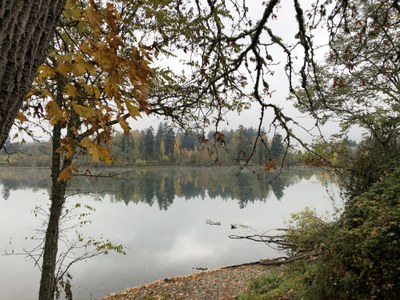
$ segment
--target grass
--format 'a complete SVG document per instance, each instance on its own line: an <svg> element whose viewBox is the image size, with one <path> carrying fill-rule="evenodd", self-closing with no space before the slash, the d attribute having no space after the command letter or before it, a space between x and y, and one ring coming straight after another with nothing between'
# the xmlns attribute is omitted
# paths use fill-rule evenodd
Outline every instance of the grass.
<svg viewBox="0 0 400 300"><path fill-rule="evenodd" d="M248 291L236 297L236 300L260 300L279 299L286 300L309 299L310 295L314 294L307 289L314 283L318 265L314 262L306 261L299 261L277 268L273 268L268 271L262 276L253 281L250 286Z"/></svg>

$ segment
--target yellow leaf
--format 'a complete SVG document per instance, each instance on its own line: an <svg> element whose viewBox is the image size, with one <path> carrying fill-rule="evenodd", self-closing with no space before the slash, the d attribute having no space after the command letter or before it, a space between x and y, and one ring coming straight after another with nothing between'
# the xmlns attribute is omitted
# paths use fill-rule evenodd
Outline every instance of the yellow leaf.
<svg viewBox="0 0 400 300"><path fill-rule="evenodd" d="M81 19L81 15L82 11L80 8L76 7L77 8L73 8L72 11L72 16L74 20L79 20Z"/></svg>
<svg viewBox="0 0 400 300"><path fill-rule="evenodd" d="M45 87L42 92L43 96L52 98L53 99L55 98L53 94L47 89Z"/></svg>
<svg viewBox="0 0 400 300"><path fill-rule="evenodd" d="M85 148L91 157L96 163L99 162L100 158L100 154L98 149L94 143L88 138L86 138L82 140L80 144L83 148Z"/></svg>
<svg viewBox="0 0 400 300"><path fill-rule="evenodd" d="M55 125L58 121L62 121L64 118L64 116L63 111L62 111L57 103L53 101L51 101L46 105L47 117L52 125Z"/></svg>
<svg viewBox="0 0 400 300"><path fill-rule="evenodd" d="M80 51L84 52L82 53L92 54L93 52L93 50L90 45L87 41L84 41L80 46Z"/></svg>
<svg viewBox="0 0 400 300"><path fill-rule="evenodd" d="M38 78L40 81L44 81L45 79L52 78L55 76L55 71L50 67L46 65L41 65L38 70Z"/></svg>
<svg viewBox="0 0 400 300"><path fill-rule="evenodd" d="M112 162L111 154L108 148L103 146L99 146L98 144L97 148L100 154L100 158L107 164L111 164Z"/></svg>
<svg viewBox="0 0 400 300"><path fill-rule="evenodd" d="M84 84L84 88L86 93L91 96L94 96L96 100L100 98L100 91L98 87L94 85L92 85Z"/></svg>
<svg viewBox="0 0 400 300"><path fill-rule="evenodd" d="M117 119L125 134L128 134L130 130L130 128L128 124L125 119L119 116L118 115Z"/></svg>
<svg viewBox="0 0 400 300"><path fill-rule="evenodd" d="M95 115L96 115L96 110L92 109L92 108L77 104L76 102L72 102L73 109L74 109L77 114L83 118L87 119Z"/></svg>
<svg viewBox="0 0 400 300"><path fill-rule="evenodd" d="M59 175L57 179L57 182L66 182L71 179L74 173L78 171L78 167L75 164L71 163L71 164L62 170Z"/></svg>
<svg viewBox="0 0 400 300"><path fill-rule="evenodd" d="M63 145L59 147L56 151L58 153L65 153L67 159L72 158L75 152L75 148L74 146L75 142L73 139L69 138L64 138L62 141Z"/></svg>
<svg viewBox="0 0 400 300"><path fill-rule="evenodd" d="M92 159L97 163L101 160L108 164L112 164L112 160L110 152L108 148L103 146L94 144L89 138L84 138L80 143L81 147L86 149L86 151L90 154Z"/></svg>
<svg viewBox="0 0 400 300"><path fill-rule="evenodd" d="M68 95L72 97L76 97L78 94L78 92L75 86L71 84L67 84L64 88L64 92Z"/></svg>
<svg viewBox="0 0 400 300"><path fill-rule="evenodd" d="M378 228L377 227L373 227L371 231L371 235L374 236L376 236L378 233Z"/></svg>
<svg viewBox="0 0 400 300"><path fill-rule="evenodd" d="M28 121L27 117L21 112L17 112L19 113L17 114L16 119L20 121L21 122Z"/></svg>
<svg viewBox="0 0 400 300"><path fill-rule="evenodd" d="M102 23L102 19L100 14L93 8L97 5L95 5L94 1L89 1L90 5L83 13L83 17L89 24L93 32L93 36L95 39L99 37L101 32L100 31L100 27Z"/></svg>
<svg viewBox="0 0 400 300"><path fill-rule="evenodd" d="M75 57L74 62L71 67L71 70L73 74L79 76L86 73L90 73L91 75L95 75L96 73L96 69L92 63L86 61L86 59L80 54Z"/></svg>
<svg viewBox="0 0 400 300"><path fill-rule="evenodd" d="M119 93L119 89L118 85L111 76L105 79L105 86L104 90L106 94L108 97L112 97L118 95Z"/></svg>
<svg viewBox="0 0 400 300"><path fill-rule="evenodd" d="M57 72L63 75L67 75L71 70L71 65L66 63L62 63L58 65L56 69Z"/></svg>
<svg viewBox="0 0 400 300"><path fill-rule="evenodd" d="M86 67L84 63L74 63L72 66L71 70L74 75L79 76L86 73Z"/></svg>
<svg viewBox="0 0 400 300"><path fill-rule="evenodd" d="M98 87L97 86L93 86L94 94L95 98L98 99L100 98L100 91Z"/></svg>
<svg viewBox="0 0 400 300"><path fill-rule="evenodd" d="M80 144L83 148L87 148L91 146L93 144L91 140L88 138L84 138L80 143Z"/></svg>
<svg viewBox="0 0 400 300"><path fill-rule="evenodd" d="M34 95L34 91L32 90L31 90L26 94L25 99L28 99Z"/></svg>
<svg viewBox="0 0 400 300"><path fill-rule="evenodd" d="M126 100L125 103L131 117L135 119L140 116L139 108L138 107L133 105L132 101L128 100Z"/></svg>

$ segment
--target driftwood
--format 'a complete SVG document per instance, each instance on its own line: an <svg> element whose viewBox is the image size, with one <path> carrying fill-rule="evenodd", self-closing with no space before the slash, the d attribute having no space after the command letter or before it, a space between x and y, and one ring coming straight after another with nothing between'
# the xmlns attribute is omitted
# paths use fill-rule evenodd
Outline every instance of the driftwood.
<svg viewBox="0 0 400 300"><path fill-rule="evenodd" d="M214 225L218 226L222 224L218 221L213 221L208 219L208 220L205 221L206 224L210 225Z"/></svg>
<svg viewBox="0 0 400 300"><path fill-rule="evenodd" d="M262 242L268 244L272 244L277 245L280 250L292 250L296 248L296 246L289 242L286 235L264 235L256 234L254 235L249 235L245 236L237 235L229 235L230 240L231 239L246 239L257 242Z"/></svg>
<svg viewBox="0 0 400 300"><path fill-rule="evenodd" d="M267 235L255 234L253 235L242 236L240 235L229 235L229 238L234 239L245 239L253 241L276 245L279 250L286 251L290 255L271 259L262 259L258 261L252 262L247 263L239 265L229 266L227 268L245 265L261 265L276 266L290 263L301 260L309 259L316 255L312 248L308 249L300 249L295 245L289 241L286 234L278 235ZM285 229L280 229L277 231L288 231Z"/></svg>
<svg viewBox="0 0 400 300"><path fill-rule="evenodd" d="M304 253L300 254L297 254L292 256L284 257L280 257L272 259L260 259L259 261L255 261L241 264L227 266L220 269L225 269L239 267L249 265L258 265L273 266L277 266L285 264L293 263L293 262L301 260L310 258L311 254L312 253Z"/></svg>

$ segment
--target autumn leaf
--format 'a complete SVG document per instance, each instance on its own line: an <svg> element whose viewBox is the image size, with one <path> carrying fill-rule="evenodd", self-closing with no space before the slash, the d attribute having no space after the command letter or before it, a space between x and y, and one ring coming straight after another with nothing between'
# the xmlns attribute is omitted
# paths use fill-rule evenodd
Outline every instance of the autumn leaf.
<svg viewBox="0 0 400 300"><path fill-rule="evenodd" d="M109 149L108 148L103 146L97 145L97 149L100 154L100 156L101 160L105 162L107 164L111 164L112 162L111 154Z"/></svg>
<svg viewBox="0 0 400 300"><path fill-rule="evenodd" d="M100 154L96 146L89 138L85 138L80 142L80 146L86 149L86 150L94 161L97 163L100 159Z"/></svg>
<svg viewBox="0 0 400 300"><path fill-rule="evenodd" d="M133 105L132 101L128 100L125 100L125 103L131 117L135 119L140 116L139 108L137 106Z"/></svg>
<svg viewBox="0 0 400 300"><path fill-rule="evenodd" d="M269 161L265 162L265 166L264 167L265 171L270 172L268 171L275 170L277 168L276 165L276 164L275 160L270 160L272 159L268 160Z"/></svg>
<svg viewBox="0 0 400 300"><path fill-rule="evenodd" d="M72 18L75 20L80 20L81 18L82 10L79 8L73 8L72 11Z"/></svg>
<svg viewBox="0 0 400 300"><path fill-rule="evenodd" d="M105 88L104 90L106 94L108 97L112 97L118 94L119 90L118 84L116 83L112 77L107 77L105 80Z"/></svg>
<svg viewBox="0 0 400 300"><path fill-rule="evenodd" d="M75 97L79 95L79 93L75 86L72 84L67 84L64 88L64 92L68 95L74 98Z"/></svg>
<svg viewBox="0 0 400 300"><path fill-rule="evenodd" d="M53 99L55 98L53 94L47 89L45 87L42 92L43 96L52 98Z"/></svg>
<svg viewBox="0 0 400 300"><path fill-rule="evenodd" d="M103 146L94 144L89 138L85 138L80 143L81 147L85 148L93 160L97 163L101 160L108 164L111 164L112 162L111 156L110 152L108 148Z"/></svg>
<svg viewBox="0 0 400 300"><path fill-rule="evenodd" d="M72 158L75 152L75 143L73 139L65 137L61 142L63 144L55 151L58 153L65 153L67 159L68 159Z"/></svg>
<svg viewBox="0 0 400 300"><path fill-rule="evenodd" d="M55 125L58 121L63 121L64 119L64 114L57 103L53 101L50 101L46 106L47 115L47 119L50 121L51 125Z"/></svg>
<svg viewBox="0 0 400 300"><path fill-rule="evenodd" d="M41 65L38 70L38 77L39 81L43 81L48 78L53 78L55 75L55 71L50 67L46 65Z"/></svg>
<svg viewBox="0 0 400 300"><path fill-rule="evenodd" d="M17 117L16 115L16 119L20 121L20 122L24 122L29 120L27 118L22 112L18 112Z"/></svg>
<svg viewBox="0 0 400 300"><path fill-rule="evenodd" d="M72 103L72 105L74 110L77 114L83 118L87 119L95 115L96 115L96 111L93 108L77 104L74 100Z"/></svg>
<svg viewBox="0 0 400 300"><path fill-rule="evenodd" d="M74 173L78 171L78 167L75 164L71 163L71 164L62 170L59 175L57 179L57 182L66 182L71 179Z"/></svg>
<svg viewBox="0 0 400 300"><path fill-rule="evenodd" d="M88 95L96 97L95 98L95 99L99 99L100 97L100 91L98 87L94 85L90 85L86 84L84 86L85 91Z"/></svg>
<svg viewBox="0 0 400 300"><path fill-rule="evenodd" d="M125 134L128 134L130 130L130 128L128 124L124 118L120 116L118 116L117 119Z"/></svg>
<svg viewBox="0 0 400 300"><path fill-rule="evenodd" d="M94 75L96 74L96 70L95 66L91 63L86 61L86 59L82 56L84 55L78 55L74 58L74 62L71 67L71 71L74 75L79 76L88 73L92 75Z"/></svg>
<svg viewBox="0 0 400 300"><path fill-rule="evenodd" d="M57 66L56 71L62 75L64 75L64 76L68 74L71 70L71 65L68 63L62 63Z"/></svg>

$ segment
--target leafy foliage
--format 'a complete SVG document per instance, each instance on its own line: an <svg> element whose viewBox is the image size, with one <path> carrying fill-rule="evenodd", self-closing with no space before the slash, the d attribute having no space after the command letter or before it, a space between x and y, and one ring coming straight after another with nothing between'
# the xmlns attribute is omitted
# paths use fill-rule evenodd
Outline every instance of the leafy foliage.
<svg viewBox="0 0 400 300"><path fill-rule="evenodd" d="M111 141L112 131L110 126L118 123L125 132L129 132L129 124L125 121L127 117L136 118L140 116L140 111L147 111L148 82L153 73L149 65L151 60L147 50L151 49L138 42L134 42L134 37L126 32L126 24L116 5L110 2L103 6L93 1L68 1L61 22L45 63L39 67L38 76L28 96L25 108L27 117L34 118L46 118L52 126L59 127L58 131L65 128L65 133L58 142L57 152L64 154L66 159L70 159L79 151L89 153L95 162L111 163L111 156L107 146ZM68 180L76 168L67 165L69 169L64 171L60 180Z"/></svg>
<svg viewBox="0 0 400 300"><path fill-rule="evenodd" d="M318 263L320 268L312 288L320 293L324 293L332 299L337 298L347 299L352 298L365 298L396 299L400 294L400 287L398 279L398 273L400 269L400 259L398 253L400 229L400 171L396 170L386 178L374 184L369 191L353 199L347 206L342 218L335 226L335 231L326 244L326 250Z"/></svg>
<svg viewBox="0 0 400 300"><path fill-rule="evenodd" d="M304 156L304 163L311 166L318 167L327 167L331 169L334 169L340 172L349 165L352 158L353 152L349 145L349 141L345 138L340 140L333 138L329 142L321 140L314 141L310 147L310 151L306 152Z"/></svg>
<svg viewBox="0 0 400 300"><path fill-rule="evenodd" d="M285 269L283 273L279 271L273 271L253 284L252 291L242 299L329 299L397 299L400 294L400 284L398 278L400 267L400 258L398 254L400 230L400 169L396 168L393 172L377 182L366 192L356 197L347 203L344 213L337 221L327 224L308 211L297 215L294 219L296 226L290 228L286 236L287 242L296 251L310 251L312 260L298 263Z"/></svg>
<svg viewBox="0 0 400 300"><path fill-rule="evenodd" d="M400 165L400 146L393 144L389 147L380 143L380 142L373 138L369 138L361 142L355 153L353 159L348 163L345 170L341 176L340 174L340 180L343 194L350 200L359 195L365 192L376 182L391 172Z"/></svg>
<svg viewBox="0 0 400 300"><path fill-rule="evenodd" d="M125 31L126 23L115 2L76 1L69 0L66 6L44 64L39 67L37 79L28 95L25 107L25 119L21 116L23 122L27 117L39 119L40 126L47 128L42 119L47 120L52 132L51 170L52 184L50 196L51 203L43 249L40 253L42 257L42 270L39 293L39 299L53 299L57 292L59 285L63 286L68 297L71 297L70 278L64 278L70 266L77 261L110 251L122 252L122 246L115 246L109 241L90 241L82 246L83 238L78 235L78 241L72 241L66 253L59 250L60 229L66 198L66 193L69 181L78 170L78 165L72 161L78 152L89 154L95 163L103 162L108 164L112 162L109 146L112 136L112 126L118 124L127 134L131 128L125 120L129 117L136 119L140 114L139 110L146 111L148 104L148 82L154 73L150 67L151 58L148 52L150 48L135 40L135 37ZM76 248L84 248L85 252L75 260L70 253ZM56 271L57 263L60 269L66 268L62 271ZM71 260L70 264L64 264L64 260Z"/></svg>

